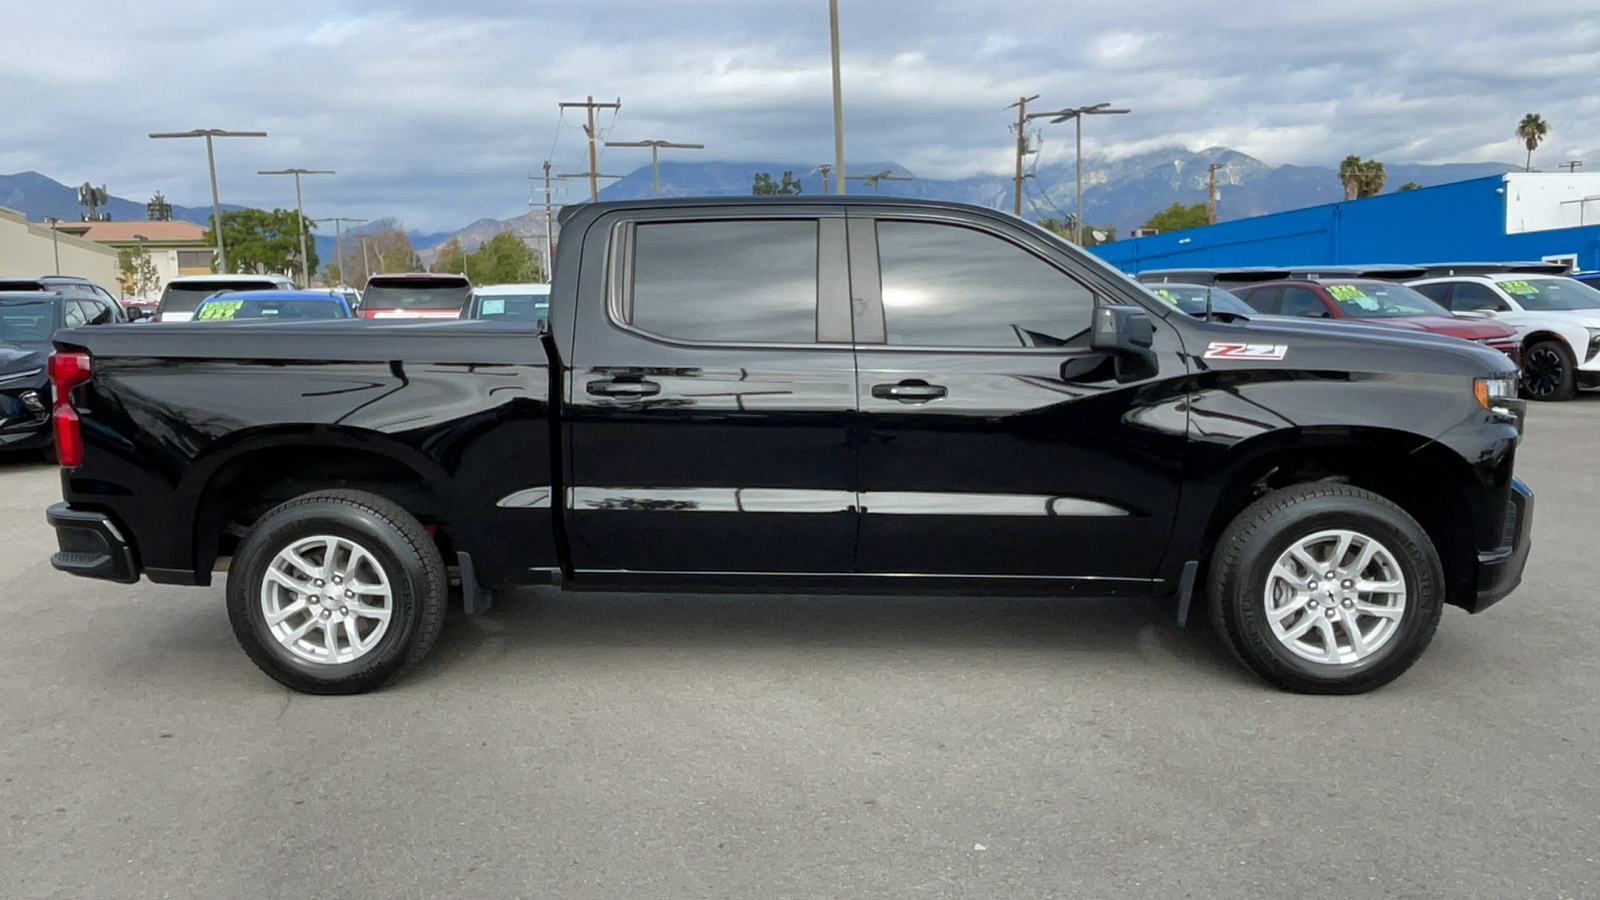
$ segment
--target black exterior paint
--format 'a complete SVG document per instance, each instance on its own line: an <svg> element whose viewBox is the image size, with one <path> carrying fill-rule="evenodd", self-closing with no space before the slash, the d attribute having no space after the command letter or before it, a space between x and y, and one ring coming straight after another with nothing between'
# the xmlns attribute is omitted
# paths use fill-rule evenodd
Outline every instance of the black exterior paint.
<svg viewBox="0 0 1600 900"><path fill-rule="evenodd" d="M1252 486L1246 476L1294 454L1325 449L1435 466L1439 491L1459 498L1471 521L1471 547L1443 548L1479 562L1450 598L1466 608L1518 577L1527 547L1503 557L1520 402L1506 416L1484 409L1472 396L1472 379L1515 374L1505 357L1459 340L1327 323L1210 323L1182 315L1090 257L1010 217L974 207L869 198L756 201L728 198L584 205L565 217L547 334L491 322L175 325L65 332L57 345L91 350L96 376L74 396L84 422L85 465L62 474L69 509L106 515L130 543L140 571L163 580L207 584L229 515L215 500L229 489L323 455L354 460L338 477L355 485L367 460L407 473L410 508L470 556L484 586L560 578L567 588L850 590L1173 594L1187 561L1204 559L1218 508ZM862 253L858 225L877 216L939 220L987 231L1028 249L1092 290L1098 303L1142 307L1154 322L1153 369L1124 364L1085 345L971 351L888 346L873 319L875 260ZM625 283L616 244L635 221L804 217L821 221L817 345L710 345L655 337L620 325L612 305ZM971 515L891 508L907 497L978 495L1099 503L1125 515L1035 513ZM1211 345L1256 342L1288 348L1282 360L1208 359ZM946 396L907 404L872 392L904 381L944 387ZM502 499L544 487L548 505L500 506Z"/></svg>

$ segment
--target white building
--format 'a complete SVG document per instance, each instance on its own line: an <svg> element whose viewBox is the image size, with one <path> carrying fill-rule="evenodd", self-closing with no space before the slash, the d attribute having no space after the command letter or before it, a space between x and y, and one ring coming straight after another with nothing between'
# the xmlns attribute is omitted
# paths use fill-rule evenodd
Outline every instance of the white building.
<svg viewBox="0 0 1600 900"><path fill-rule="evenodd" d="M48 225L29 223L23 213L0 207L0 277L35 277L52 274L71 275L90 279L117 297L121 282L118 252L114 249L64 232L55 232Z"/></svg>

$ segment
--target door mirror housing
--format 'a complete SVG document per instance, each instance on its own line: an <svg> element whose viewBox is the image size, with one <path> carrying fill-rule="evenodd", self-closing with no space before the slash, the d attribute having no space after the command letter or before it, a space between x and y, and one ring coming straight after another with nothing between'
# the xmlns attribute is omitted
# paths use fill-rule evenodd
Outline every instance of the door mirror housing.
<svg viewBox="0 0 1600 900"><path fill-rule="evenodd" d="M1148 312L1136 306L1106 305L1095 308L1090 348L1112 356L1115 361L1115 379L1121 384L1152 377L1159 371L1157 358L1153 350L1155 323Z"/></svg>

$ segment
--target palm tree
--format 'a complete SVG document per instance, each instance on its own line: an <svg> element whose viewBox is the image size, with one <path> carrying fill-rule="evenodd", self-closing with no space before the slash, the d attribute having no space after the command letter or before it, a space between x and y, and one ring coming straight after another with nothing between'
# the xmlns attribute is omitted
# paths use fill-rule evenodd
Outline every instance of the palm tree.
<svg viewBox="0 0 1600 900"><path fill-rule="evenodd" d="M1345 200L1353 200L1359 196L1362 176L1362 161L1358 155L1349 155L1341 163L1339 169L1339 178L1344 187Z"/></svg>
<svg viewBox="0 0 1600 900"><path fill-rule="evenodd" d="M1359 190L1358 197L1370 197L1380 193L1385 183L1386 177L1383 164L1376 160L1367 160L1360 164Z"/></svg>
<svg viewBox="0 0 1600 900"><path fill-rule="evenodd" d="M1523 117L1516 129L1515 133L1524 143L1527 149L1527 160L1525 166L1525 171L1531 171L1531 154L1545 138L1549 131L1549 125L1538 113L1529 113Z"/></svg>

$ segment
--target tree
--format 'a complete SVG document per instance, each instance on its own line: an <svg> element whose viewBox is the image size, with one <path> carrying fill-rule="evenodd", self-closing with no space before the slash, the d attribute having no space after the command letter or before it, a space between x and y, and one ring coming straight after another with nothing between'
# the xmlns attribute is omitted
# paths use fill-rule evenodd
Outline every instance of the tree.
<svg viewBox="0 0 1600 900"><path fill-rule="evenodd" d="M1071 223L1067 218L1055 217L1042 217L1036 224L1064 239L1070 240L1072 235Z"/></svg>
<svg viewBox="0 0 1600 900"><path fill-rule="evenodd" d="M1340 164L1338 176L1344 187L1346 201L1377 195L1382 189L1386 177L1382 163L1375 160L1362 160L1358 155L1349 155Z"/></svg>
<svg viewBox="0 0 1600 900"><path fill-rule="evenodd" d="M1522 118L1515 131L1516 136L1524 142L1527 152L1525 171L1531 171L1531 154L1546 137L1550 129L1549 125L1538 113L1529 113Z"/></svg>
<svg viewBox="0 0 1600 900"><path fill-rule="evenodd" d="M315 228L310 219L303 219L293 210L275 209L270 212L253 207L240 210L225 210L222 214L223 239L226 247L230 272L257 274L277 273L287 275L300 272L299 250L301 226L307 231L307 254L305 272L316 271L319 260L309 233ZM212 231L207 231L206 239L210 242Z"/></svg>
<svg viewBox="0 0 1600 900"><path fill-rule="evenodd" d="M1413 181L1409 181L1397 187L1397 192L1403 192L1415 190L1423 187L1420 183Z"/></svg>
<svg viewBox="0 0 1600 900"><path fill-rule="evenodd" d="M544 280L543 272L537 255L523 240L509 230L495 235L468 258L468 267L472 281L476 284L490 285L495 284L539 282Z"/></svg>
<svg viewBox="0 0 1600 900"><path fill-rule="evenodd" d="M147 250L142 246L136 249L126 249L119 251L119 262L122 278L122 286L125 293L135 296L146 297L157 289L160 284L159 273Z"/></svg>
<svg viewBox="0 0 1600 900"><path fill-rule="evenodd" d="M802 193L803 188L801 182L793 177L793 171L786 171L782 173L781 182L774 182L770 174L765 172L758 173L753 177L752 194L757 196L774 195L797 195Z"/></svg>
<svg viewBox="0 0 1600 900"><path fill-rule="evenodd" d="M429 267L429 271L436 273L466 273L466 255L458 238L453 237L439 248L436 254L434 263Z"/></svg>
<svg viewBox="0 0 1600 900"><path fill-rule="evenodd" d="M1146 229L1153 229L1162 233L1207 225L1208 215L1206 203L1199 203L1188 205L1174 203L1173 205L1155 214L1142 226Z"/></svg>

